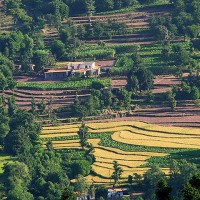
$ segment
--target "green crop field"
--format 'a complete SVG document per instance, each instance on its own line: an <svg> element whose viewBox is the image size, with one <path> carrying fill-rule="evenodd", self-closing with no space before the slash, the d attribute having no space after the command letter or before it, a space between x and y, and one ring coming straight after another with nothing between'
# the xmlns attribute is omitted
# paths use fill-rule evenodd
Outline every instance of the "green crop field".
<svg viewBox="0 0 200 200"><path fill-rule="evenodd" d="M28 89L48 90L55 89L74 89L83 88L87 88L91 87L91 86L94 81L96 82L96 81L104 85L105 86L111 86L111 79L86 79L82 80L73 81L57 82L22 82L18 82L17 84L17 88Z"/></svg>

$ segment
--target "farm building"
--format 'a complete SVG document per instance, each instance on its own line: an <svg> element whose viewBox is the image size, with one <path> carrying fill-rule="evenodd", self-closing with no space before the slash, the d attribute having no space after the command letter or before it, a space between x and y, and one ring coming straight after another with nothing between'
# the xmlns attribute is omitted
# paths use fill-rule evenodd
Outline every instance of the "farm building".
<svg viewBox="0 0 200 200"><path fill-rule="evenodd" d="M44 73L45 77L45 80L61 80L65 79L71 75L81 74L86 75L88 70L90 76L99 76L101 72L101 66L97 66L96 67L95 62L69 62L71 63L66 62L64 63L59 63L59 67L60 66L62 67L51 69L46 69Z"/></svg>
<svg viewBox="0 0 200 200"><path fill-rule="evenodd" d="M123 196L128 195L129 197L127 188L114 188L116 189L111 188L113 189L108 189L108 198L109 200L116 199L121 199Z"/></svg>

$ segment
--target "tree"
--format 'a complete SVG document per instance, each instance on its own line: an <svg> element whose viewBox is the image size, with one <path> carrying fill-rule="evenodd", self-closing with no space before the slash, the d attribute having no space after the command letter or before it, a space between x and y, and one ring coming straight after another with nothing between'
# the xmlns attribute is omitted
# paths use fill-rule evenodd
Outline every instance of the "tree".
<svg viewBox="0 0 200 200"><path fill-rule="evenodd" d="M33 54L33 63L35 64L35 68L36 72L38 72L42 70L46 67L48 67L54 64L55 64L55 60L51 54L50 55L49 51L45 50L36 50Z"/></svg>
<svg viewBox="0 0 200 200"><path fill-rule="evenodd" d="M164 174L159 167L155 166L152 166L144 175L144 180L143 184L144 182L145 197L149 199L156 199L156 191L159 180L162 180L160 179L164 178Z"/></svg>
<svg viewBox="0 0 200 200"><path fill-rule="evenodd" d="M107 188L106 188L103 186L98 186L95 192L95 198L96 200L100 200L100 198L102 198L106 200L108 195L108 191Z"/></svg>
<svg viewBox="0 0 200 200"><path fill-rule="evenodd" d="M5 143L4 148L5 152L9 153L13 155L19 154L25 152L29 150L34 146L38 144L40 128L39 124L35 122L35 119L33 115L25 110L16 110L16 111L13 115L10 122L10 130L5 139Z"/></svg>
<svg viewBox="0 0 200 200"><path fill-rule="evenodd" d="M10 121L9 117L5 114L1 113L0 116L0 131L1 129L0 136L0 145L4 146L4 142L5 138L9 132L10 131L9 122Z"/></svg>
<svg viewBox="0 0 200 200"><path fill-rule="evenodd" d="M88 145L88 141L87 141L89 136L88 129L89 128L85 125L86 124L82 122L82 124L80 128L79 129L78 134L80 141L81 147L83 148L87 146Z"/></svg>
<svg viewBox="0 0 200 200"><path fill-rule="evenodd" d="M129 76L128 76L126 88L128 88L126 89L135 93L139 90L139 83L137 77L135 75L131 75Z"/></svg>
<svg viewBox="0 0 200 200"><path fill-rule="evenodd" d="M104 105L106 108L110 108L112 105L112 99L113 95L111 91L112 90L108 90L104 92L106 93L103 94Z"/></svg>
<svg viewBox="0 0 200 200"><path fill-rule="evenodd" d="M46 106L45 99L43 97L40 103L38 103L38 109L40 109L43 114L45 111Z"/></svg>
<svg viewBox="0 0 200 200"><path fill-rule="evenodd" d="M55 55L57 59L61 59L64 54L66 50L65 49L65 45L62 41L58 40L55 40L51 45L51 50L53 55Z"/></svg>
<svg viewBox="0 0 200 200"><path fill-rule="evenodd" d="M188 182L198 171L197 167L195 164L189 163L185 160L180 160L177 162L176 160L172 160L172 161L170 164L170 178L169 183L172 188L172 192L171 193L173 197L177 199L181 199L182 193L182 191L184 187Z"/></svg>
<svg viewBox="0 0 200 200"><path fill-rule="evenodd" d="M175 97L176 93L175 95L172 91L167 91L169 92L166 92L168 103L169 101L169 106L170 106L172 111L174 111L176 107L176 102Z"/></svg>
<svg viewBox="0 0 200 200"><path fill-rule="evenodd" d="M62 195L61 200L76 200L76 195L71 188L66 188Z"/></svg>
<svg viewBox="0 0 200 200"><path fill-rule="evenodd" d="M12 96L8 99L8 113L11 118L14 114L16 110L16 105L15 98L16 97Z"/></svg>
<svg viewBox="0 0 200 200"><path fill-rule="evenodd" d="M85 8L85 10L88 16L92 16L94 14L95 10L95 1L93 0L84 0Z"/></svg>
<svg viewBox="0 0 200 200"><path fill-rule="evenodd" d="M85 160L80 160L73 162L71 166L71 175L72 177L70 178L73 178L77 176L79 174L85 176L86 176L90 173L91 169L91 163L89 161Z"/></svg>
<svg viewBox="0 0 200 200"><path fill-rule="evenodd" d="M180 67L188 65L190 63L191 59L189 52L187 52L185 48L180 45L174 45L173 48L172 47L174 53L173 56L174 61L177 66L182 66Z"/></svg>
<svg viewBox="0 0 200 200"><path fill-rule="evenodd" d="M158 183L157 187L156 194L158 200L170 200L170 196L171 188L169 187L167 182L166 179L162 178Z"/></svg>
<svg viewBox="0 0 200 200"><path fill-rule="evenodd" d="M84 177L84 176L79 174L76 178L75 185L75 191L79 192L81 194L87 194L88 191L90 186L89 184Z"/></svg>
<svg viewBox="0 0 200 200"><path fill-rule="evenodd" d="M119 180L121 176L123 171L121 167L119 165L117 161L113 161L113 167L114 171L111 177L114 179L114 185L116 185L116 184Z"/></svg>
<svg viewBox="0 0 200 200"><path fill-rule="evenodd" d="M143 177L141 174L135 173L134 172L133 177L138 185L141 185L142 181L142 177Z"/></svg>
<svg viewBox="0 0 200 200"><path fill-rule="evenodd" d="M119 101L120 108L124 108L129 109L131 105L131 92L127 91L126 89L122 88L123 89L119 89L116 94L117 97Z"/></svg>
<svg viewBox="0 0 200 200"><path fill-rule="evenodd" d="M133 177L134 176L130 175L128 177L128 182L131 186L133 182Z"/></svg>
<svg viewBox="0 0 200 200"><path fill-rule="evenodd" d="M31 112L34 114L36 110L36 104L35 99L36 98L32 97L31 102Z"/></svg>
<svg viewBox="0 0 200 200"><path fill-rule="evenodd" d="M199 173L195 175L190 179L189 183L188 183L184 186L183 193L183 199L186 200L196 200L200 199L200 175Z"/></svg>
<svg viewBox="0 0 200 200"><path fill-rule="evenodd" d="M29 185L31 181L31 176L30 176L28 167L24 163L18 162L17 161L13 163L7 163L4 167L4 174L7 179L6 180L5 184L8 189L12 189L13 188L17 185L21 186L23 188L27 188Z"/></svg>
<svg viewBox="0 0 200 200"><path fill-rule="evenodd" d="M191 89L191 97L194 101L195 100L199 99L200 95L199 89L195 86L194 85Z"/></svg>
<svg viewBox="0 0 200 200"><path fill-rule="evenodd" d="M7 85L7 81L4 75L2 75L4 74L0 72L0 90L4 91L6 89Z"/></svg>
<svg viewBox="0 0 200 200"><path fill-rule="evenodd" d="M10 190L9 190L7 194L7 198L5 199L10 200L34 200L34 199L33 195L29 192L28 193L28 189L25 189L21 186L16 184L16 186Z"/></svg>
<svg viewBox="0 0 200 200"><path fill-rule="evenodd" d="M156 26L156 31L158 40L165 46L165 45L169 45L171 40L173 39L173 35L167 28L167 27L161 25L157 27Z"/></svg>

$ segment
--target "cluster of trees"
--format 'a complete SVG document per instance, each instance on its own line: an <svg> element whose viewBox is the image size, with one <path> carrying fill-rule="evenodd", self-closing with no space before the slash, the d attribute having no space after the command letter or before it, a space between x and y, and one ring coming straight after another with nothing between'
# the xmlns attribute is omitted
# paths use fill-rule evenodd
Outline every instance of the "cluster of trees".
<svg viewBox="0 0 200 200"><path fill-rule="evenodd" d="M31 0L32 1L24 0L26 1L18 0L19 1L11 0L5 0L5 9L8 14L13 15L15 22L23 33L36 32L41 29L45 27L45 24L53 25L57 28L61 27L61 20L68 18L69 15L86 14L91 15L96 12L106 11L119 9L130 6L135 5L139 3L151 3L156 1L154 0L138 0L140 1L134 0L105 0L101 1L95 0L52 0L48 1L44 0L35 0L37 1Z"/></svg>
<svg viewBox="0 0 200 200"><path fill-rule="evenodd" d="M41 199L60 200L65 189L67 188L71 191L69 184L69 179L75 178L79 174L85 176L89 174L91 169L91 165L93 161L93 157L91 153L83 150L71 152L72 151L55 151L51 142L46 141L46 149L43 148L39 137L41 128L41 124L37 123L35 116L31 113L20 109L16 106L14 97L11 96L7 101L3 94L0 99L0 125L1 129L0 138L1 152L12 155L16 158L13 162L7 163L4 167L3 179L4 181L0 183L1 185L0 198L7 197L8 200L18 199L23 200Z"/></svg>
<svg viewBox="0 0 200 200"><path fill-rule="evenodd" d="M13 15L15 22L18 26L22 32L26 33L33 32L37 31L44 27L46 23L58 27L61 25L61 20L62 20L68 17L69 13L69 8L65 1L55 0L45 1L47 0L35 0L37 1L31 0L32 1L27 0L23 1L19 0L20 1L10 0L6 0L5 3L5 8L7 13Z"/></svg>
<svg viewBox="0 0 200 200"><path fill-rule="evenodd" d="M138 3L137 0L104 0L100 1L96 0L67 0L67 4L69 5L70 9L70 13L71 15L75 15L83 13L87 13L89 15L94 14L92 13L106 11L115 10L130 6L134 5Z"/></svg>
<svg viewBox="0 0 200 200"><path fill-rule="evenodd" d="M74 103L71 107L71 112L73 115L82 119L86 116L96 115L100 113L103 109L111 109L109 108L118 109L130 109L131 103L131 95L133 94L125 89L120 89L114 92L110 90L92 90L90 95L87 99L83 100L79 100L77 96Z"/></svg>
<svg viewBox="0 0 200 200"><path fill-rule="evenodd" d="M175 199L192 200L199 199L200 197L200 192L199 194L200 189L199 184L200 179L199 178L199 172L197 166L194 164L189 163L185 160L180 160L179 162L174 160L172 160L170 168L170 173L171 171L169 178L166 178L166 176L159 167L155 166L152 166L150 170L149 170L144 174L143 187L143 188L145 192L144 197L145 199L156 200L166 200Z"/></svg>
<svg viewBox="0 0 200 200"><path fill-rule="evenodd" d="M13 69L14 65L13 62L6 57L0 53L0 90L4 91L6 89L10 89L12 90L16 85L16 83L14 79L13 78Z"/></svg>
<svg viewBox="0 0 200 200"><path fill-rule="evenodd" d="M154 77L150 70L144 67L142 60L138 52L139 50L140 49L136 49L132 55L131 58L133 62L133 64L130 69L127 75L127 86L126 86L128 90L133 92L134 93L138 92L139 91L151 90L153 87L153 79Z"/></svg>
<svg viewBox="0 0 200 200"><path fill-rule="evenodd" d="M171 33L175 35L186 35L191 38L197 38L200 32L199 24L200 20L199 9L200 11L200 5L198 1L199 0L193 0L189 1L185 0L175 0L173 1L174 9L172 15L164 17L156 17L152 20L152 24L155 29L156 26L156 30L159 30L159 28L165 29L165 31L167 30Z"/></svg>
<svg viewBox="0 0 200 200"><path fill-rule="evenodd" d="M198 74L196 75L195 75L192 74L187 77L183 77L183 79L180 86L178 87L174 87L172 90L172 91L174 94L176 99L194 100L196 100L200 98L200 78Z"/></svg>
<svg viewBox="0 0 200 200"><path fill-rule="evenodd" d="M28 35L24 34L20 31L14 31L7 34L0 34L0 44L1 42L0 50L2 59L0 60L6 60L6 58L3 58L2 55L12 60L16 63L20 63L22 67L22 70L27 72L28 71L32 70L32 63L36 64L35 65L35 70L38 71L42 70L44 67L49 66L55 64L55 60L53 56L50 51L45 49L44 43L42 39L40 38L35 37L34 39ZM3 61L8 65L7 69L7 73L10 77L12 73L10 73L14 70L13 65L14 64L9 63L9 61ZM34 44L35 41L35 46ZM10 70L11 72L8 71Z"/></svg>
<svg viewBox="0 0 200 200"><path fill-rule="evenodd" d="M126 27L125 23L121 22L116 22L110 21L103 23L97 22L84 25L81 25L77 27L72 21L69 21L64 27L60 27L59 32L59 39L55 40L50 44L52 53L58 61L59 60L72 60L72 61L77 59L77 57L80 57L80 47L84 44L83 40L93 39L95 38L100 40L102 38L107 38L111 39L113 35L117 34L121 34L126 32ZM103 46L103 43L98 44Z"/></svg>

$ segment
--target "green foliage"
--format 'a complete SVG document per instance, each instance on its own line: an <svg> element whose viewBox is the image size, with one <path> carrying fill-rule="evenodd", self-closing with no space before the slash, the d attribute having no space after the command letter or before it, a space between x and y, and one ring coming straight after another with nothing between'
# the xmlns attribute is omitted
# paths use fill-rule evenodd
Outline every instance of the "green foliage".
<svg viewBox="0 0 200 200"><path fill-rule="evenodd" d="M184 186L183 193L183 199L186 200L196 200L200 198L200 174L197 174L193 176L189 182L190 183L188 183Z"/></svg>
<svg viewBox="0 0 200 200"><path fill-rule="evenodd" d="M196 165L191 163L189 163L185 160L181 160L178 162L173 160L171 163L170 170L171 168L170 183L169 181L171 188L172 186L172 195L178 199L180 199L182 195L182 190L185 184L196 174L198 170Z"/></svg>
<svg viewBox="0 0 200 200"><path fill-rule="evenodd" d="M166 97L169 103L169 105L172 111L174 111L176 107L176 104L175 95L172 91L168 91L167 93L166 91Z"/></svg>
<svg viewBox="0 0 200 200"><path fill-rule="evenodd" d="M108 193L108 192L107 188L106 188L102 186L98 186L95 192L95 199L100 200L101 196L103 199L107 199Z"/></svg>
<svg viewBox="0 0 200 200"><path fill-rule="evenodd" d="M49 51L45 50L36 50L33 54L33 62L35 65L35 71L37 71L38 72L42 70L46 67L47 67L51 66L55 64L55 61L53 57Z"/></svg>
<svg viewBox="0 0 200 200"><path fill-rule="evenodd" d="M58 40L54 40L52 44L51 45L51 50L53 54L54 55L55 55L57 59L61 59L65 52L65 45L62 41Z"/></svg>
<svg viewBox="0 0 200 200"><path fill-rule="evenodd" d="M18 154L19 153L23 153L38 143L39 137L40 125L35 122L35 119L33 115L24 110L17 110L12 116L10 124L10 130L5 139L5 145L4 147L5 151L14 155Z"/></svg>
<svg viewBox="0 0 200 200"><path fill-rule="evenodd" d="M72 190L71 188L66 188L63 194L62 195L61 200L76 200L76 195Z"/></svg>
<svg viewBox="0 0 200 200"><path fill-rule="evenodd" d="M170 200L170 196L171 188L169 187L166 179L162 178L158 183L157 187L156 194L158 200Z"/></svg>
<svg viewBox="0 0 200 200"><path fill-rule="evenodd" d="M113 163L113 167L114 171L111 177L114 179L114 184L118 183L119 180L121 176L123 171L121 167L120 166L117 161L114 161Z"/></svg>
<svg viewBox="0 0 200 200"><path fill-rule="evenodd" d="M86 147L88 145L88 141L87 141L89 137L88 134L89 136L88 129L88 128L83 122L81 126L79 129L78 133L77 133L80 139L80 143L82 148Z"/></svg>
<svg viewBox="0 0 200 200"><path fill-rule="evenodd" d="M153 200L154 199L156 199L156 192L157 186L159 182L163 177L164 179L164 174L161 170L161 169L156 166L152 166L151 169L148 170L144 175L145 197L149 198Z"/></svg>
<svg viewBox="0 0 200 200"><path fill-rule="evenodd" d="M17 84L17 88L30 89L41 89L45 90L58 89L73 89L84 88L91 87L91 86L94 81L102 84L105 86L110 86L111 84L111 79L86 79L82 80L76 81L56 82L45 83L33 82L18 82Z"/></svg>

